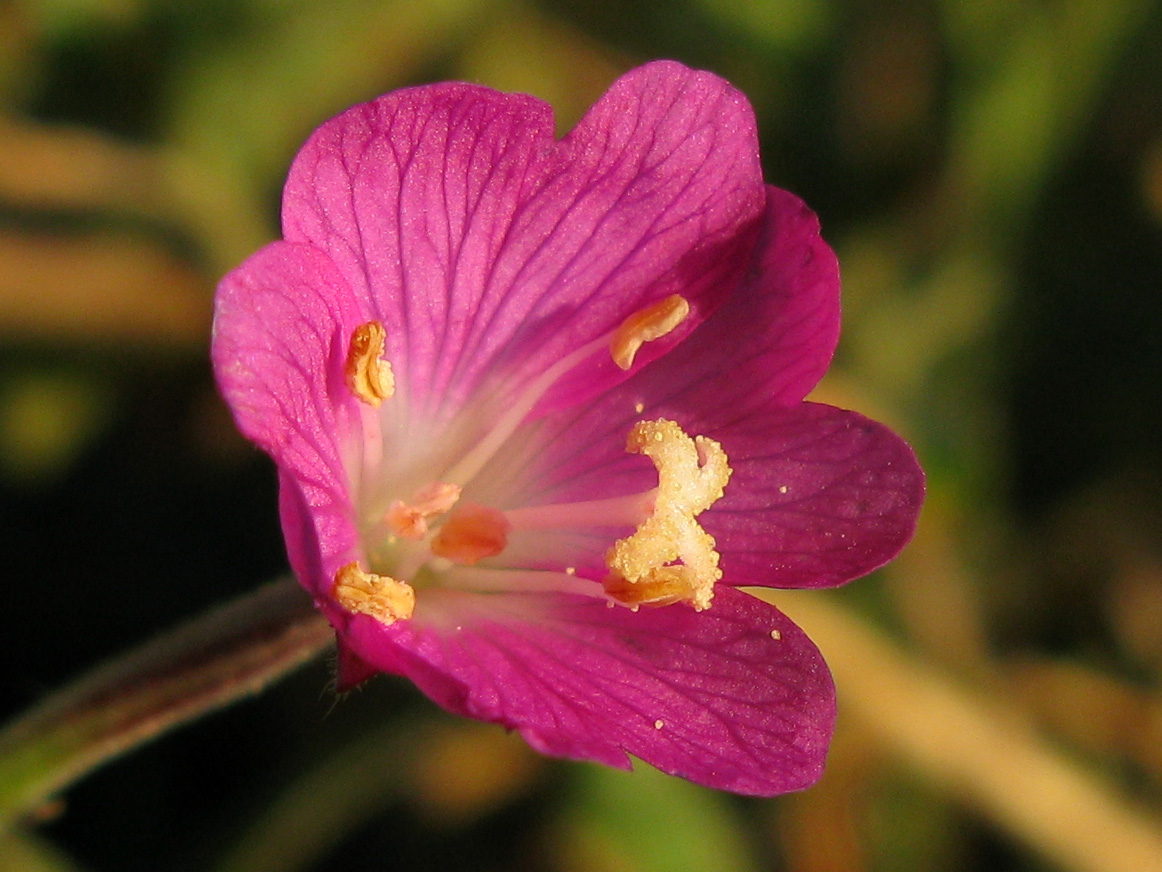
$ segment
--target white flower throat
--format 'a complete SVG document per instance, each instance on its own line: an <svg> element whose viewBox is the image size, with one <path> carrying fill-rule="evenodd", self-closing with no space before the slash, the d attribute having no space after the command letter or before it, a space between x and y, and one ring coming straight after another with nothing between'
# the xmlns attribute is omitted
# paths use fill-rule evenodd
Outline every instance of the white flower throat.
<svg viewBox="0 0 1162 872"><path fill-rule="evenodd" d="M434 583L479 590L554 589L599 596L633 608L686 602L699 611L710 607L715 583L722 577L714 539L695 519L721 498L732 471L720 443L702 436L689 437L676 422L664 419L638 421L630 430L625 450L650 457L658 472L658 486L645 492L598 500L501 510L460 499L464 488L516 430L541 397L563 375L606 343L616 365L628 371L642 345L671 333L689 316L689 303L679 295L673 295L628 316L616 330L566 356L541 374L475 445L439 477L410 493L393 495L385 512L360 527L368 567L351 561L336 572L332 592L338 604L353 614L367 614L386 624L412 617L416 603L416 586ZM600 582L577 578L571 566L559 572L531 569L517 573L506 572L500 584L490 569L463 570L485 559L503 555L513 530L559 530L608 526L613 523L636 527L634 534L612 541L603 557L608 573ZM377 408L394 395L395 381L390 362L384 359L386 332L381 322L371 321L354 329L345 363L345 383L364 406L364 465L377 466L383 451ZM391 574L378 571L389 565Z"/></svg>

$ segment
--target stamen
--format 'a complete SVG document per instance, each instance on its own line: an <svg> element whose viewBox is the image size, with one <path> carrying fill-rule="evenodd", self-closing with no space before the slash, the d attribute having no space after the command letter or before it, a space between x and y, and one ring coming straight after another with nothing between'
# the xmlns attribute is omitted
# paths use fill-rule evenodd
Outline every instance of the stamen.
<svg viewBox="0 0 1162 872"><path fill-rule="evenodd" d="M688 301L680 295L674 294L627 317L613 334L610 344L610 351L615 364L623 370L628 370L632 365L637 352L644 343L663 337L671 332L689 316L690 308Z"/></svg>
<svg viewBox="0 0 1162 872"><path fill-rule="evenodd" d="M710 607L714 584L722 576L715 540L694 519L721 497L732 472L719 442L700 436L692 439L673 420L640 421L630 432L626 451L648 455L657 467L659 482L653 512L631 536L616 541L606 554L606 564L613 574L604 581L606 592L613 598L628 605L666 605L683 600L700 610Z"/></svg>
<svg viewBox="0 0 1162 872"><path fill-rule="evenodd" d="M623 369L629 369L641 344L664 336L677 327L690 313L689 303L682 297L676 294L628 316L617 329L584 345L556 361L534 380L526 388L500 415L493 427L471 450L442 475L442 479L465 483L478 473L520 425L542 396L563 376L604 346L608 347L615 362Z"/></svg>
<svg viewBox="0 0 1162 872"><path fill-rule="evenodd" d="M472 565L484 558L500 554L506 547L511 526L503 513L498 510L477 504L467 504L458 509L441 528L431 543L430 550L436 556L443 557L463 565Z"/></svg>
<svg viewBox="0 0 1162 872"><path fill-rule="evenodd" d="M332 595L341 607L354 614L367 614L386 625L412 617L415 605L415 592L411 586L393 578L363 571L355 561L339 568L334 580Z"/></svg>
<svg viewBox="0 0 1162 872"><path fill-rule="evenodd" d="M389 506L384 519L386 524L395 535L411 541L420 541L428 532L428 518L447 512L459 499L461 490L457 485L441 482L433 482L416 492L410 504L395 499Z"/></svg>
<svg viewBox="0 0 1162 872"><path fill-rule="evenodd" d="M386 330L380 321L371 321L357 327L353 332L345 366L345 383L360 401L376 408L385 399L394 395L395 383L390 363L382 358L385 350Z"/></svg>
<svg viewBox="0 0 1162 872"><path fill-rule="evenodd" d="M651 490L644 493L589 501L516 508L505 513L513 530L531 530L585 527L637 526L652 512L655 493Z"/></svg>
<svg viewBox="0 0 1162 872"><path fill-rule="evenodd" d="M471 450L441 476L447 480L466 482L476 475L515 431L545 392L553 386L559 378L599 349L605 341L603 336L585 345L557 361L536 378L516 400L503 411L493 427Z"/></svg>
<svg viewBox="0 0 1162 872"><path fill-rule="evenodd" d="M449 588L480 593L542 593L551 592L566 593L594 598L605 599L601 585L588 579L578 577L574 574L542 570L501 569L476 566L472 567L457 567L446 573L443 583Z"/></svg>

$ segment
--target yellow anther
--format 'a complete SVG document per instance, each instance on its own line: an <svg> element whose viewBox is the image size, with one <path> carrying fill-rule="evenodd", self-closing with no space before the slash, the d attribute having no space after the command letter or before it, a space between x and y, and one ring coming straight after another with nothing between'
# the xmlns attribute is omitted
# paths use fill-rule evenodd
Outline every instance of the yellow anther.
<svg viewBox="0 0 1162 872"><path fill-rule="evenodd" d="M659 482L652 513L631 536L616 541L606 554L606 564L612 574L604 582L606 593L626 605L665 605L685 600L701 611L711 604L714 583L721 578L715 540L694 519L721 497L732 472L719 442L700 436L691 439L673 420L640 421L630 432L626 451L648 455L657 467Z"/></svg>
<svg viewBox="0 0 1162 872"><path fill-rule="evenodd" d="M380 321L371 321L357 327L352 335L345 366L345 380L347 385L360 401L377 408L385 398L389 398L394 394L395 382L390 363L382 358L385 350L386 330Z"/></svg>
<svg viewBox="0 0 1162 872"><path fill-rule="evenodd" d="M416 492L410 504L395 500L389 505L384 520L389 529L400 538L416 541L423 539L428 530L428 518L445 513L459 500L461 488L453 484L441 482L433 482Z"/></svg>
<svg viewBox="0 0 1162 872"><path fill-rule="evenodd" d="M685 320L691 310L688 301L680 295L674 294L627 317L613 334L610 345L611 355L617 366L627 371L632 365L637 352L644 343L663 337L671 332Z"/></svg>
<svg viewBox="0 0 1162 872"><path fill-rule="evenodd" d="M389 577L363 571L356 562L352 562L339 569L333 582L332 595L341 607L354 614L367 614L386 625L412 617L415 605L415 593L412 586Z"/></svg>
<svg viewBox="0 0 1162 872"><path fill-rule="evenodd" d="M511 525L503 513L496 509L469 503L454 512L432 541L430 549L433 554L463 565L472 565L482 559L500 554L506 546Z"/></svg>

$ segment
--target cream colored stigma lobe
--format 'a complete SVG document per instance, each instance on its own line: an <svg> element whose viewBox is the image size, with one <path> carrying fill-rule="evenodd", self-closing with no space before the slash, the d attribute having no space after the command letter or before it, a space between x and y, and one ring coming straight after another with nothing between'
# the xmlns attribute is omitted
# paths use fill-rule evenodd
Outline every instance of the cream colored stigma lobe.
<svg viewBox="0 0 1162 872"><path fill-rule="evenodd" d="M411 586L390 577L363 571L356 562L352 562L339 569L334 578L332 593L337 603L348 612L355 614L366 614L387 625L410 618L415 608L415 592Z"/></svg>
<svg viewBox="0 0 1162 872"><path fill-rule="evenodd" d="M359 400L374 407L378 407L384 399L390 398L394 394L395 380L390 363L383 359L386 342L386 330L380 321L371 321L357 327L353 332L348 350L344 372L346 384Z"/></svg>
<svg viewBox="0 0 1162 872"><path fill-rule="evenodd" d="M726 455L719 442L700 436L691 439L674 420L641 421L630 431L626 451L648 455L657 467L659 482L652 513L631 536L616 541L606 554L605 562L611 573L604 582L606 594L627 605L664 605L685 601L700 611L710 606L715 582L722 577L715 540L694 519L722 497L731 474Z"/></svg>
<svg viewBox="0 0 1162 872"><path fill-rule="evenodd" d="M674 294L627 317L614 332L610 342L610 353L617 366L623 370L628 370L632 365L638 351L644 343L658 339L670 333L684 321L689 314L690 308L688 301L680 295Z"/></svg>
<svg viewBox="0 0 1162 872"><path fill-rule="evenodd" d="M460 498L461 490L459 486L443 482L434 482L418 490L409 504L396 499L389 505L385 517L385 522L389 530L398 537L412 541L420 541L428 534L428 518L441 515L450 510Z"/></svg>

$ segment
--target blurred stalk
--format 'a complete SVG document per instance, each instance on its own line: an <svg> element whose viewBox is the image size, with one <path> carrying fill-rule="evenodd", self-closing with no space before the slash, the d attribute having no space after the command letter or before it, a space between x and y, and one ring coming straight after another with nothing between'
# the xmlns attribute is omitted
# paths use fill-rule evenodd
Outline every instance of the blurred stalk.
<svg viewBox="0 0 1162 872"><path fill-rule="evenodd" d="M291 581L281 579L158 638L87 675L53 695L0 732L0 834L50 800L52 796L99 765L177 726L257 691L324 650L333 639L332 630L304 592Z"/></svg>
<svg viewBox="0 0 1162 872"><path fill-rule="evenodd" d="M415 734L423 730L393 728L389 731L378 731L333 752L293 782L260 817L247 827L239 840L214 868L219 872L290 872L310 868L341 840L405 794L416 744Z"/></svg>
<svg viewBox="0 0 1162 872"><path fill-rule="evenodd" d="M491 724L416 719L375 730L330 751L310 769L298 775L262 814L249 823L215 868L216 872L294 872L310 869L352 833L405 797L426 827L464 826L526 794L540 771L542 760L521 739Z"/></svg>
<svg viewBox="0 0 1162 872"><path fill-rule="evenodd" d="M1106 781L1049 747L1015 710L974 696L898 650L887 638L817 591L807 596L762 591L759 596L777 604L818 642L835 674L843 707L882 743L913 764L918 770L985 813L999 826L1064 868L1081 872L1162 872L1162 822L1135 806Z"/></svg>
<svg viewBox="0 0 1162 872"><path fill-rule="evenodd" d="M0 872L81 872L81 867L62 851L34 833L15 830L0 834Z"/></svg>

